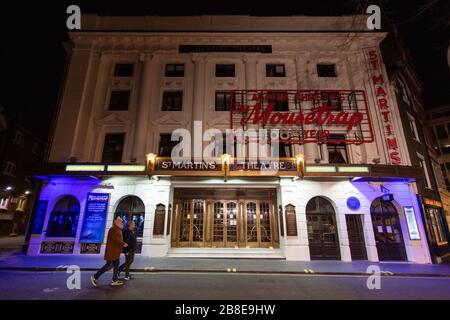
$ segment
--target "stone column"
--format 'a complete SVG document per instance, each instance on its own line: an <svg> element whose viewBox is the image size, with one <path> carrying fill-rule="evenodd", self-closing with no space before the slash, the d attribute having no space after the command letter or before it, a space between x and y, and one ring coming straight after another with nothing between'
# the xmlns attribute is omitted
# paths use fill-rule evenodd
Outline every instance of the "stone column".
<svg viewBox="0 0 450 320"><path fill-rule="evenodd" d="M95 91L92 104L90 116L89 125L87 132L84 151L84 155L85 161L90 162L96 162L95 155L97 145L98 135L98 130L99 128L95 126L94 119L105 110L105 106L107 99L108 90L108 86L111 80L111 72L112 63L111 58L106 55L102 54L100 58L100 64L98 70L97 78L95 87Z"/></svg>
<svg viewBox="0 0 450 320"><path fill-rule="evenodd" d="M252 55L248 56L246 56L243 60L243 61L245 65L245 79L246 89L248 90L257 89L257 69L256 71L257 65L256 56Z"/></svg>
<svg viewBox="0 0 450 320"><path fill-rule="evenodd" d="M83 94L80 106L80 112L76 121L76 127L73 142L71 148L70 158L75 158L79 163L87 160L84 156L84 148L86 139L86 135L92 108L92 104L95 92L95 84L97 80L97 75L99 71L100 53L98 52L92 52L90 58L87 76L86 79L86 85Z"/></svg>
<svg viewBox="0 0 450 320"><path fill-rule="evenodd" d="M244 57L243 60L245 67L245 84L246 90L253 90L258 89L257 78L257 57L253 54L249 54ZM269 143L260 142L257 147L258 151L258 155L252 154L252 158L256 156L260 157L262 159L266 158L271 156L270 147ZM249 143L244 147L246 157L248 158L251 149ZM252 129L256 130L259 126L252 124L248 123L245 129ZM251 98L251 94L247 94L247 99Z"/></svg>
<svg viewBox="0 0 450 320"><path fill-rule="evenodd" d="M309 77L309 59L302 57L296 57L295 60L296 70L297 84L297 88L306 90L311 89L311 83ZM303 144L303 149L305 157L305 163L314 163L315 159L319 157L318 148L317 143L308 142ZM317 130L314 124L309 125L303 125L304 130ZM313 103L312 102L306 101L301 103L304 105Z"/></svg>
<svg viewBox="0 0 450 320"><path fill-rule="evenodd" d="M153 56L150 54L142 54L140 58L141 64L141 77L139 87L139 94L138 107L136 113L136 126L134 138L134 142L132 156L136 161L138 163L145 163L145 155L147 152L146 147L147 129L149 125L148 120L149 119L150 107L152 74L151 70L152 66L152 60Z"/></svg>
<svg viewBox="0 0 450 320"><path fill-rule="evenodd" d="M202 159L203 147L201 149L201 153L199 154L195 152L195 146L203 146L203 125L201 131L199 128L195 129L195 121L203 121L203 116L205 107L204 104L205 99L204 95L205 91L205 58L202 56L194 56L192 60L194 64L193 94L192 115L192 119L191 142L192 150L191 155L195 161L201 161Z"/></svg>

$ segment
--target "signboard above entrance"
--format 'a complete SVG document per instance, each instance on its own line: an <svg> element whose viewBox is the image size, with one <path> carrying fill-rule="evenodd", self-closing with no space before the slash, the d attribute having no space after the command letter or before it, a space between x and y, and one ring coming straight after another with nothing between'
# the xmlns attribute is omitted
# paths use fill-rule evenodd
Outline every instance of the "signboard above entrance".
<svg viewBox="0 0 450 320"><path fill-rule="evenodd" d="M179 53L191 53L214 52L227 52L248 53L272 53L272 45L179 45Z"/></svg>

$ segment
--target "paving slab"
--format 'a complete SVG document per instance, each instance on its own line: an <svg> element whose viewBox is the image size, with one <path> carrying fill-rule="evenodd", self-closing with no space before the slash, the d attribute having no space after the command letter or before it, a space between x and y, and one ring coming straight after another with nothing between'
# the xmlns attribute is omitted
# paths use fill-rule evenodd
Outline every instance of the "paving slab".
<svg viewBox="0 0 450 320"><path fill-rule="evenodd" d="M133 271L162 272L228 272L251 273L287 273L342 274L362 274L373 273L373 269L369 269L369 267L377 266L383 275L396 275L437 276L450 277L450 264L420 264L405 262L381 262L359 261L348 262L338 261L288 261L280 259L209 259L203 258L143 257L137 256L133 265ZM86 271L99 269L105 262L101 256L71 256L67 255L49 256L29 256L21 254L2 254L0 258L0 270L13 270L44 271L63 270L65 266L75 265Z"/></svg>

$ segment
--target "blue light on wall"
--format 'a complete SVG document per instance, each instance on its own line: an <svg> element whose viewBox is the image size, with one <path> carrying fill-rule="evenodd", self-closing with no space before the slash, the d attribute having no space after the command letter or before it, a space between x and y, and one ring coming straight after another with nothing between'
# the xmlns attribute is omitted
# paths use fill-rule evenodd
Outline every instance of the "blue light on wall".
<svg viewBox="0 0 450 320"><path fill-rule="evenodd" d="M357 210L359 209L361 205L359 199L355 197L349 197L347 200L347 207L352 210Z"/></svg>

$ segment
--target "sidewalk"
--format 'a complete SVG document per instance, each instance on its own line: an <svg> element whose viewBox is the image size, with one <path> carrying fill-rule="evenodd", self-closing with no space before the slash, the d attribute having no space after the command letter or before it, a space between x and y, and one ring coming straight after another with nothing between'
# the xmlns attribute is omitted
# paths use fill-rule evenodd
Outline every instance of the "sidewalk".
<svg viewBox="0 0 450 320"><path fill-rule="evenodd" d="M5 255L21 254L22 250L22 246L24 241L24 236L22 235L12 237L8 236L1 236L0 239L0 258Z"/></svg>
<svg viewBox="0 0 450 320"><path fill-rule="evenodd" d="M352 262L332 261L291 261L271 259L229 259L157 258L141 257L137 256L133 265L133 271L148 272L222 272L255 273L301 274L354 275L366 275L373 272L366 269L372 265L379 266L383 275L390 276L394 275L401 276L419 276L450 277L450 264L426 265L403 262L382 262L356 261ZM21 254L14 255L0 255L0 270L47 271L64 271L64 266L77 265L84 271L93 271L99 268L104 264L103 257L95 256L28 256Z"/></svg>

